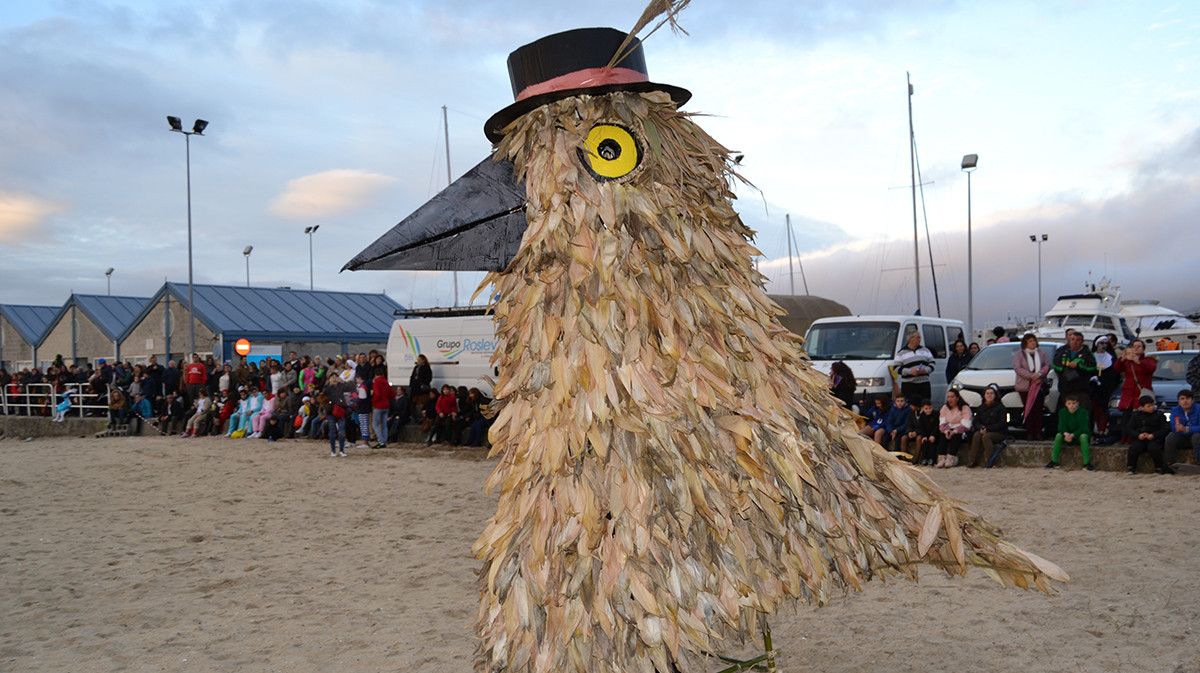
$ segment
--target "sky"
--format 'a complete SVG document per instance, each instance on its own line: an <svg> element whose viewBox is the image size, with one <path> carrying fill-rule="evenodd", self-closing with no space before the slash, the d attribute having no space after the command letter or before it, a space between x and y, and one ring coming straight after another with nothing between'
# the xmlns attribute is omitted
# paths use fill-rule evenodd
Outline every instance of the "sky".
<svg viewBox="0 0 1200 673"><path fill-rule="evenodd" d="M975 325L1032 317L1038 312L1036 233L1050 235L1042 250L1042 311L1060 294L1079 291L1089 278L1111 277L1127 298L1154 298L1185 312L1200 307L1200 3L1047 1L1005 3L763 0L744 4L697 0L679 18L686 35L659 31L644 45L651 79L690 88L697 122L744 159L736 207L757 235L769 292L805 291L839 300L856 313L909 313L916 309L906 75L912 74L914 127L924 193L920 221L922 313L967 318L967 178L958 167L963 154L978 153L979 167L970 180ZM313 236L313 282L318 289L381 292L409 306L452 305L455 285L449 272L339 272L344 263L447 184L442 107L447 106L451 174L456 178L488 154L482 121L513 100L505 63L509 51L547 34L581 26L630 27L644 6L640 1L425 2L213 0L205 3L71 0L9 1L0 6L0 303L61 304L71 292L105 293L104 269L113 266L112 294L150 296L165 279L187 282L186 139L168 130L165 115L211 122L204 135L190 139L195 283L245 284L248 244L251 285L309 287L308 226L320 226ZM800 253L789 279L784 220L790 213ZM482 274L459 273L459 301L465 304ZM930 279L929 248L939 285L936 301Z"/></svg>

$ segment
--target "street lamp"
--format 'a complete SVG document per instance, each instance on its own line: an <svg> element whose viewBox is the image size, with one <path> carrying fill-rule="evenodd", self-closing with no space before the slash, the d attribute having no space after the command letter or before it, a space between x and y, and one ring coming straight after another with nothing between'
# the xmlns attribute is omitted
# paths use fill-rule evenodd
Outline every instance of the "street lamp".
<svg viewBox="0 0 1200 673"><path fill-rule="evenodd" d="M967 229L968 259L968 315L967 328L968 340L973 339L974 332L973 313L973 265L971 199L971 173L976 169L978 154L969 154L962 157L961 168L968 176L968 207L967 212L968 216Z"/></svg>
<svg viewBox="0 0 1200 673"><path fill-rule="evenodd" d="M107 290L107 294L111 296L111 276L114 272L114 268L110 267L105 271Z"/></svg>
<svg viewBox="0 0 1200 673"><path fill-rule="evenodd" d="M195 135L202 135L208 124L207 120L199 119L195 120L192 130L188 131L183 130L180 118L175 116L167 116L170 131L180 133L185 136L187 183L188 251L188 255L189 353L195 353L195 326L193 292L193 268L192 235L191 196L190 183L190 136Z"/></svg>
<svg viewBox="0 0 1200 673"><path fill-rule="evenodd" d="M313 226L305 227L304 232L309 238L310 266L310 291L314 289L313 280L313 257L312 236L319 227L321 225L315 225Z"/></svg>
<svg viewBox="0 0 1200 673"><path fill-rule="evenodd" d="M253 245L247 245L242 252L245 257L246 267L246 286L250 287L249 261L249 257L253 249Z"/></svg>
<svg viewBox="0 0 1200 673"><path fill-rule="evenodd" d="M1029 240L1037 244L1038 252L1038 294L1037 303L1039 320L1042 316L1042 255L1041 253L1042 243L1048 240L1048 234L1042 233L1039 240L1038 235L1030 235Z"/></svg>

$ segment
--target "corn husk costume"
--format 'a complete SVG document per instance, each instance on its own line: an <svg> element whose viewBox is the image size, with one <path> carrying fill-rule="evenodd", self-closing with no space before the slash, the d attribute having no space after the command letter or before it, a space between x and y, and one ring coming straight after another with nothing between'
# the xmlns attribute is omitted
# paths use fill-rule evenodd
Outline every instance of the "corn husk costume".
<svg viewBox="0 0 1200 673"><path fill-rule="evenodd" d="M498 143L491 157L353 260L350 268L487 268L496 294L496 418L489 437L500 462L487 483L499 496L498 508L474 547L481 560L477 671L548 672L707 671L717 665L714 656L765 630L765 618L790 598L818 605L877 576L902 575L916 580L918 562L958 575L975 565L1003 585L1052 591L1048 580L1067 580L1058 567L999 538L995 529L941 491L929 478L856 433L854 419L828 394L826 379L807 364L800 339L783 328L754 268L751 232L732 209L730 153L677 108L686 91L645 81L579 87L551 71L542 77L566 88L530 105L513 83L519 101L489 121L487 131ZM607 69L620 51L620 67L645 70L640 42L612 29L584 29L526 45L551 55L566 47L598 53L594 68ZM515 82L522 68L519 49L509 60Z"/></svg>

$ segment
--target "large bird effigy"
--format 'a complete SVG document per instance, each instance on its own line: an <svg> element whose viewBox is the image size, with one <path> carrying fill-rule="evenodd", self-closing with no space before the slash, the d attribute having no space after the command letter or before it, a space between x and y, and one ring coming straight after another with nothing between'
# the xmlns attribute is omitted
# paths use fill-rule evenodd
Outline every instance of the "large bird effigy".
<svg viewBox="0 0 1200 673"><path fill-rule="evenodd" d="M791 599L819 605L876 577L899 574L916 580L918 563L959 575L976 566L1001 584L1052 592L1049 580L1068 580L1057 566L1003 540L994 528L939 489L927 476L856 432L855 418L828 394L826 378L808 365L800 338L785 330L753 264L752 234L731 207L734 165L729 152L678 109L691 95L681 88L649 81L638 32L663 12L671 23L680 4L655 2L631 33L594 27L555 34L519 48L508 58L516 102L489 119L484 131L496 144L492 155L349 262L347 268L489 270L483 286L494 285L498 380L490 440L499 462L487 485L498 494L498 507L474 547L481 560L477 671L548 673L711 670L715 655L766 631L766 617ZM745 665L774 660L770 642L766 654Z"/></svg>

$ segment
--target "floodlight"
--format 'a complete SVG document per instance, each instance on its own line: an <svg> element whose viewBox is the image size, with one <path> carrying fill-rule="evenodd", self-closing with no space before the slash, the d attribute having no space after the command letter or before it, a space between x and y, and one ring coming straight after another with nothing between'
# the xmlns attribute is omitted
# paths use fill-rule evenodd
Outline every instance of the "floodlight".
<svg viewBox="0 0 1200 673"><path fill-rule="evenodd" d="M105 271L105 276L111 276L114 271L114 268L110 267Z"/></svg>
<svg viewBox="0 0 1200 673"><path fill-rule="evenodd" d="M962 157L961 169L965 171L974 170L977 166L978 154L969 154Z"/></svg>
<svg viewBox="0 0 1200 673"><path fill-rule="evenodd" d="M182 132L182 126L180 118L175 116L167 116L167 120L172 130Z"/></svg>
<svg viewBox="0 0 1200 673"><path fill-rule="evenodd" d="M250 255L253 249L253 245L249 245L244 248L243 253L245 255Z"/></svg>
<svg viewBox="0 0 1200 673"><path fill-rule="evenodd" d="M192 132L195 134L202 135L204 131L208 124L206 120L201 119L197 119L194 124Z"/></svg>

